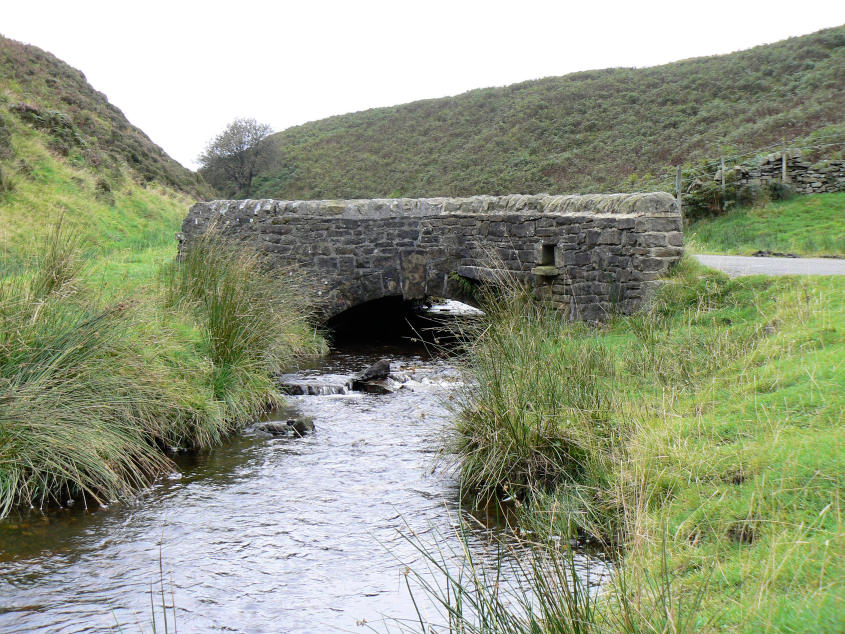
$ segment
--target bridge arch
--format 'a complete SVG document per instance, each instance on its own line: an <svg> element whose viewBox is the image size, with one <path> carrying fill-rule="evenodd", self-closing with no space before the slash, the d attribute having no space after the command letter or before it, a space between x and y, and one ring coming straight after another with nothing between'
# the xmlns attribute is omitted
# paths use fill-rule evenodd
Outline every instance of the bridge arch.
<svg viewBox="0 0 845 634"><path fill-rule="evenodd" d="M183 245L215 224L225 235L251 242L272 256L280 265L300 267L316 281L326 320L362 303L393 295L409 300L436 296L466 301L460 279L494 282L503 274L527 281L572 319L601 319L611 310L631 311L640 305L658 279L682 254L681 218L672 196L664 193L573 196L523 195L412 199L369 199L342 201L288 201L260 200L199 202L192 207L182 226Z"/></svg>

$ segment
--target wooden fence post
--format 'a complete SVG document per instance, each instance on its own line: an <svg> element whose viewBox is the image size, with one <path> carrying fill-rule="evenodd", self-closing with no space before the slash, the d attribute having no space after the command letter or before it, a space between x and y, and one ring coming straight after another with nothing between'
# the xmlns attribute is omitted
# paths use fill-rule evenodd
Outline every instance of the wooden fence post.
<svg viewBox="0 0 845 634"><path fill-rule="evenodd" d="M787 162L787 150L784 138L784 144L782 152L782 183L784 184L788 183Z"/></svg>
<svg viewBox="0 0 845 634"><path fill-rule="evenodd" d="M725 167L724 156L720 156L721 167L720 171L721 175L721 210L724 211L725 209Z"/></svg>
<svg viewBox="0 0 845 634"><path fill-rule="evenodd" d="M684 224L683 204L682 199L682 176L681 167L679 164L676 168L675 186L676 192L676 202L679 214L681 215L682 225Z"/></svg>

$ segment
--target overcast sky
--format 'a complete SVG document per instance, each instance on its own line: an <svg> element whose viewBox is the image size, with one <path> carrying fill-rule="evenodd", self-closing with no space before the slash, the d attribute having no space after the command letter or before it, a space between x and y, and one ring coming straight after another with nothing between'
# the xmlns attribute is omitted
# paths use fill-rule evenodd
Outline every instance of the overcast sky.
<svg viewBox="0 0 845 634"><path fill-rule="evenodd" d="M805 3L770 1L655 2L583 0L575 2L425 0L420 2L349 0L345 2L302 0L295 2L149 0L144 2L67 0L33 2L2 0L0 34L39 46L84 72L90 83L178 161L191 168L207 142L235 117L254 117L279 129L336 114L460 93L472 89L609 66L649 66L696 56L725 53L845 23L845 2L820 0Z"/></svg>

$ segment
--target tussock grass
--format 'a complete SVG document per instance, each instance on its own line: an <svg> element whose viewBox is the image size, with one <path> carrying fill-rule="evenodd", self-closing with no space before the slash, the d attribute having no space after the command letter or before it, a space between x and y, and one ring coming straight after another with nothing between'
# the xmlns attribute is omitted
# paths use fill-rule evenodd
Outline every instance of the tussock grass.
<svg viewBox="0 0 845 634"><path fill-rule="evenodd" d="M271 376L300 359L326 352L325 341L302 317L314 312L316 295L302 277L291 270L269 269L258 251L243 244L229 242L215 229L193 239L179 259L164 272L169 306L190 310L200 323L207 352L214 366L214 393L219 398L226 399L229 407L241 417L253 416L270 403L280 399ZM263 401L243 398L244 392L264 395Z"/></svg>
<svg viewBox="0 0 845 634"><path fill-rule="evenodd" d="M504 292L488 291L481 302L485 315L461 334L467 342L466 368L468 375L467 388L458 396L457 447L463 485L481 502L508 495L522 502L564 486L574 494L592 496L600 489L618 429L613 422L618 406L613 388L617 369L609 350L585 327L564 322L560 315L531 301L527 289L514 282Z"/></svg>
<svg viewBox="0 0 845 634"><path fill-rule="evenodd" d="M101 308L82 302L71 302L53 292L45 295L42 281L51 277L43 272L33 276L34 292L23 282L5 281L0 285L0 450L0 516L5 515L13 504L40 504L50 499L62 500L82 495L97 501L106 501L123 496L142 486L168 466L169 460L156 448L155 441L164 438L164 423L185 414L166 386L158 384L131 350L125 306Z"/></svg>
<svg viewBox="0 0 845 634"><path fill-rule="evenodd" d="M841 503L845 409L845 281L841 278L728 278L687 259L681 262L645 310L595 327L567 323L518 297L500 298L476 331L481 334L465 361L472 384L459 402L458 444L464 483L486 496L516 493L519 522L540 537L578 534L596 538L618 556L618 569L595 605L595 631L838 631L844 628L841 593L845 577Z"/></svg>
<svg viewBox="0 0 845 634"><path fill-rule="evenodd" d="M214 446L280 397L270 375L303 355L321 352L324 342L305 321L310 309L305 293L286 278L278 279L259 267L258 255L241 247L236 250L214 237L201 242L200 247L165 269L167 285L159 292L154 285L129 300L118 301L89 290L81 277L81 244L58 222L40 258L23 273L0 280L0 517L17 504L42 505L82 496L85 501L105 502L125 497L173 466L164 450L170 447L196 448Z"/></svg>

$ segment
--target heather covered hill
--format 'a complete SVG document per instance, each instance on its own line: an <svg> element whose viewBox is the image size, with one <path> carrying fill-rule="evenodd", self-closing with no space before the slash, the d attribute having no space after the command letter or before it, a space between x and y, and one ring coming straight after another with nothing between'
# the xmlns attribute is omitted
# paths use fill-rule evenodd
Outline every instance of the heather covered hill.
<svg viewBox="0 0 845 634"><path fill-rule="evenodd" d="M277 147L276 163L253 181L252 196L294 199L489 194L669 188L671 166L732 153L754 151L786 139L813 144L832 138L845 140L845 25L722 56L691 59L651 68L617 68L587 71L500 87L475 90L460 95L337 116L287 129L270 138ZM829 154L842 151L842 145L824 150Z"/></svg>
<svg viewBox="0 0 845 634"><path fill-rule="evenodd" d="M83 73L41 49L0 36L0 113L10 112L26 123L48 133L50 150L77 165L84 165L102 173L106 179L128 167L139 183L156 183L199 198L210 197L211 191L201 178L172 159L140 130L127 121L122 112L108 101L105 95L95 90L87 81Z"/></svg>

